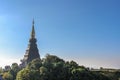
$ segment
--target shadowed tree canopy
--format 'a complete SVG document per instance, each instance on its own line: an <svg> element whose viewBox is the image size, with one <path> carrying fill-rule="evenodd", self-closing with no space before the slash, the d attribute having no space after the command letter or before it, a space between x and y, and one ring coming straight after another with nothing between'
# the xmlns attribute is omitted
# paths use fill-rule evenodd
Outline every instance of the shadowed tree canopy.
<svg viewBox="0 0 120 80"><path fill-rule="evenodd" d="M83 66L79 66L76 62L72 61L68 62L67 60L67 62L60 58L54 55L51 55L47 54L46 57L41 60L39 59L35 59L26 66L25 68L18 72L16 79L17 80L112 80L109 77L105 76L104 75L100 73L92 72Z"/></svg>

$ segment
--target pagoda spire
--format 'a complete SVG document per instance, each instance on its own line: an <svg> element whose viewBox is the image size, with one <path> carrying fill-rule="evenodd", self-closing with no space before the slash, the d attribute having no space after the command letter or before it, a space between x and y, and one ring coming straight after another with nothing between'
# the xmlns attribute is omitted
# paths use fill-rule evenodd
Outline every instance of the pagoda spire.
<svg viewBox="0 0 120 80"><path fill-rule="evenodd" d="M21 61L22 63L20 64L24 67L34 59L38 59L36 58L40 59L39 51L37 47L37 43L36 45L37 39L36 40L35 35L34 22L34 18L33 20L32 25L31 38L30 36L28 47L25 53L24 57Z"/></svg>
<svg viewBox="0 0 120 80"><path fill-rule="evenodd" d="M32 27L31 38L35 38L35 33L34 24L34 20L33 18Z"/></svg>

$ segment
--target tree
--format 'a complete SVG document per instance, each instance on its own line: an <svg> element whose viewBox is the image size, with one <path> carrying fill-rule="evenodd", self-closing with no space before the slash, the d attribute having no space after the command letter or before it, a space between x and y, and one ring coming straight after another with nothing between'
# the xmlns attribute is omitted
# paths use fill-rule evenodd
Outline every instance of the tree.
<svg viewBox="0 0 120 80"><path fill-rule="evenodd" d="M3 79L6 80L15 80L13 78L13 74L12 76L9 72L5 72L3 75Z"/></svg>
<svg viewBox="0 0 120 80"><path fill-rule="evenodd" d="M27 67L18 72L17 75L16 80L39 80L40 78L39 68L42 66L41 60L39 59L35 59L27 65Z"/></svg>
<svg viewBox="0 0 120 80"><path fill-rule="evenodd" d="M49 76L48 75L50 74L47 69L47 67L46 69L43 65L41 68L40 66L40 80L49 80Z"/></svg>
<svg viewBox="0 0 120 80"><path fill-rule="evenodd" d="M13 63L11 67L11 70L9 72L13 77L14 80L16 79L16 76L18 72L20 69L17 63Z"/></svg>
<svg viewBox="0 0 120 80"><path fill-rule="evenodd" d="M17 80L39 80L40 78L40 76L39 71L35 70L31 70L26 68L24 69L22 69L22 70L18 72L16 79Z"/></svg>
<svg viewBox="0 0 120 80"><path fill-rule="evenodd" d="M27 68L32 69L34 69L39 70L39 69L42 65L42 63L40 59L34 59L33 61L28 64Z"/></svg>
<svg viewBox="0 0 120 80"><path fill-rule="evenodd" d="M0 69L0 74L3 73L3 70L1 66Z"/></svg>
<svg viewBox="0 0 120 80"><path fill-rule="evenodd" d="M49 55L49 53L46 57L41 60L39 59L35 59L26 66L28 67L26 67L20 71L19 71L17 75L16 80L110 80L109 78L99 73L96 73L92 72L88 69L83 66L79 66L75 61L66 62L62 59L61 59L58 57L53 55Z"/></svg>

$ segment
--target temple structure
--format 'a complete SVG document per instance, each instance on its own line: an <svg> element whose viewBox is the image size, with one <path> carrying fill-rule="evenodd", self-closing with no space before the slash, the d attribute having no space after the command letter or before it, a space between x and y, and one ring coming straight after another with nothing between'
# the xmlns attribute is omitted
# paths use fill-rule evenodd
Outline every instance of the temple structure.
<svg viewBox="0 0 120 80"><path fill-rule="evenodd" d="M35 37L35 32L34 25L34 21L33 19L32 28L31 35L29 41L28 47L25 53L24 57L21 61L21 63L22 61L21 66L24 67L30 62L34 59L39 58L40 60L39 50L38 50L36 42L37 42L36 38Z"/></svg>

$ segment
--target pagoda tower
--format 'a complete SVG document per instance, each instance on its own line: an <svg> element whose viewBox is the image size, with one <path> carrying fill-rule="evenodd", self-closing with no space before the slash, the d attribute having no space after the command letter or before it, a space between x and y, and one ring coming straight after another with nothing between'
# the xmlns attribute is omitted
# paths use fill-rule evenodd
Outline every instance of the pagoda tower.
<svg viewBox="0 0 120 80"><path fill-rule="evenodd" d="M39 50L38 50L36 42L37 42L36 38L35 37L35 32L34 25L34 21L33 19L32 28L31 35L29 41L28 47L25 54L23 60L22 58L21 63L22 61L21 66L24 67L30 62L34 59L39 58L40 60Z"/></svg>

